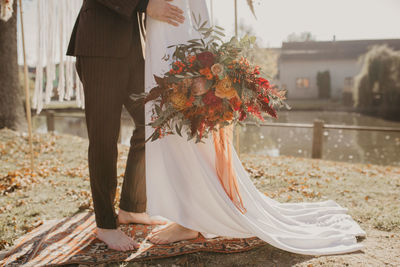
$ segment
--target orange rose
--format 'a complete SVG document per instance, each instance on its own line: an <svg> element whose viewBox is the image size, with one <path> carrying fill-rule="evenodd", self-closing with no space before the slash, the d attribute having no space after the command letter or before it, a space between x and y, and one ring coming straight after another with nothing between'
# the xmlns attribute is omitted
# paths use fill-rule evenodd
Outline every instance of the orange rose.
<svg viewBox="0 0 400 267"><path fill-rule="evenodd" d="M171 94L170 99L171 102L174 108L178 110L184 109L188 100L185 94L180 92L175 92Z"/></svg>
<svg viewBox="0 0 400 267"><path fill-rule="evenodd" d="M224 80L220 80L216 85L216 88L215 95L220 98L225 98L230 99L237 96L237 94L236 90L232 87L232 83L228 76L223 79Z"/></svg>
<svg viewBox="0 0 400 267"><path fill-rule="evenodd" d="M210 68L204 68L199 71L201 75L205 76L208 80L209 80L213 79L213 76L211 72Z"/></svg>
<svg viewBox="0 0 400 267"><path fill-rule="evenodd" d="M216 64L215 64L211 67L211 71L213 75L217 76L223 74L224 70L224 69L223 65L222 65L218 63Z"/></svg>

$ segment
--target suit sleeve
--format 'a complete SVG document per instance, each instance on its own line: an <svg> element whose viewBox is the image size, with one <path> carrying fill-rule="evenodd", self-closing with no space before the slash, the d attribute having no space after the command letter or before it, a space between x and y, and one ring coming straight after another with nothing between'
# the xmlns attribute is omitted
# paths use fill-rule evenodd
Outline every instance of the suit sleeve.
<svg viewBox="0 0 400 267"><path fill-rule="evenodd" d="M144 12L142 13L146 12L147 7L149 2L149 0L140 0L138 5L136 9L137 12Z"/></svg>
<svg viewBox="0 0 400 267"><path fill-rule="evenodd" d="M96 1L112 10L120 15L126 19L131 19L134 12L143 12L146 10L147 6L149 0L96 0Z"/></svg>

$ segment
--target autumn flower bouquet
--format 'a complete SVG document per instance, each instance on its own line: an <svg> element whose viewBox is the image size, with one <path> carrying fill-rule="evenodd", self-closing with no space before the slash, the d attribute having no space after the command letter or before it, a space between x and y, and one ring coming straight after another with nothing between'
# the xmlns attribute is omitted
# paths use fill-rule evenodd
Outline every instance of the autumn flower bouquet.
<svg viewBox="0 0 400 267"><path fill-rule="evenodd" d="M149 93L131 96L134 100L143 99L145 103L152 101L152 121L148 124L154 128L154 132L149 139L154 141L166 135L175 134L182 136L183 131L187 132L188 140L194 139L199 143L211 133L223 127L242 122L249 117L262 122L264 114L276 118L275 107L284 105L284 92L273 87L268 80L260 76L260 68L251 64L242 54L247 49L251 49L255 42L255 37L245 37L241 39L233 38L227 42L222 41L223 29L217 26L213 27L205 27L206 22L200 22L201 18L195 16L196 30L200 33L202 38L190 40L185 44L181 44L167 47L174 50L172 56L165 56L165 60L172 62L170 70L161 77L155 76L156 85Z"/></svg>

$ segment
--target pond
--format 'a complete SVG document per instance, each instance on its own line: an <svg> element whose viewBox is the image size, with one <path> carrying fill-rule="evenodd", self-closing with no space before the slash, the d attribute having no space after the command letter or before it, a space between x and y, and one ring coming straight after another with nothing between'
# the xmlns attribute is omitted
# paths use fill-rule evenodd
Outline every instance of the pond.
<svg viewBox="0 0 400 267"><path fill-rule="evenodd" d="M385 132L324 129L323 146L323 159L348 162L400 166L400 132ZM240 153L275 156L280 155L311 158L312 137L313 130L305 128L295 128L263 126L259 127L249 125L240 129L239 134L239 141ZM400 122L394 122L355 113L328 111L285 111L280 113L277 122L288 123L312 123L316 119L320 119L329 124L367 126L400 127ZM87 138L85 122L84 118L77 118L55 117L55 131L59 133L70 134ZM121 143L128 145L131 134L134 128L132 120L124 116L122 120L121 135ZM36 132L47 132L45 117L41 116L34 116L34 128Z"/></svg>
<svg viewBox="0 0 400 267"><path fill-rule="evenodd" d="M377 164L386 165L400 165L400 132L382 132L370 131L338 130L330 129L324 130L323 151L323 159L339 161ZM313 129L295 128L267 127L247 126L241 130L240 137L240 149L241 153L272 155L270 156L285 155L304 157L311 157L312 137L313 133ZM327 124L366 126L400 127L400 123L387 121L377 118L361 115L357 113L322 111L291 111L279 113L279 118L276 122L291 123L312 123L316 119L322 120Z"/></svg>

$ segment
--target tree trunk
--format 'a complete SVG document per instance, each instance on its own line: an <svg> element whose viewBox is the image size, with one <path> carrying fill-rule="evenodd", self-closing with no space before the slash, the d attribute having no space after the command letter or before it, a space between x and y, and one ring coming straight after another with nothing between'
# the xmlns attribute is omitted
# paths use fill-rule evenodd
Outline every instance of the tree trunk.
<svg viewBox="0 0 400 267"><path fill-rule="evenodd" d="M24 109L23 108L22 89L19 80L19 73L17 49L17 1L14 1L13 9L14 8L13 16L6 22L0 20L0 129L5 127L16 130L21 124L23 120Z"/></svg>

